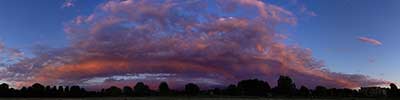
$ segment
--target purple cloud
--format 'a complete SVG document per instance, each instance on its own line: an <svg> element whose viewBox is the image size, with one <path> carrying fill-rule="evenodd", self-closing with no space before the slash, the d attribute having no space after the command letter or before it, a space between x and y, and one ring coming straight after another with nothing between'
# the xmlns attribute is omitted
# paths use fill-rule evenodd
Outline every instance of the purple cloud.
<svg viewBox="0 0 400 100"><path fill-rule="evenodd" d="M191 82L200 83L205 87L233 83L243 79L257 78L269 81L273 86L279 75L287 75L293 77L296 83L311 87L322 84L331 87L355 87L362 86L383 84L387 81L372 79L363 75L336 73L323 69L324 64L312 56L311 50L292 45L285 44L281 35L276 33L276 26L283 24L296 24L296 18L293 13L279 6L256 0L220 0L215 3L210 3L206 1L161 1L157 2L150 0L111 0L97 6L96 12L88 15L80 15L65 26L65 30L71 42L70 46L64 48L39 50L34 58L27 58L9 67L7 71L13 75L3 78L20 86L27 85L37 82L47 84L83 84L101 86L129 83L142 80L134 78L143 73L154 75L161 73L166 73L174 76L159 76L150 78L149 82L159 82L161 78L168 82L179 84ZM107 78L97 84L87 84L99 78ZM203 7L218 6L213 12ZM115 76L132 77L132 78L115 79ZM256 13L252 11L256 8Z"/></svg>

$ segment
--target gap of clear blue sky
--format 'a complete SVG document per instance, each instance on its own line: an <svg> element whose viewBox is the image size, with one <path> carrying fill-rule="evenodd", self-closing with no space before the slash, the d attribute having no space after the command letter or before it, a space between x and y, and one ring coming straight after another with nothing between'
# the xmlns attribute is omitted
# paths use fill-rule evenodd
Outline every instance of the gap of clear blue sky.
<svg viewBox="0 0 400 100"><path fill-rule="evenodd" d="M397 82L400 82L399 74L398 72L400 69L398 60L400 56L397 52L400 49L398 43L399 43L400 29L396 27L400 26L400 11L400 1L396 0L384 0L380 1L376 0L310 0L305 2L308 7L317 13L318 16L309 19L301 20L292 38L302 46L310 48L313 50L313 54L316 58L324 60L328 68L337 72L366 74L371 76ZM356 37L365 36L374 38L383 42L383 45L379 46L375 46L357 41ZM371 64L368 60L371 59L377 60Z"/></svg>
<svg viewBox="0 0 400 100"><path fill-rule="evenodd" d="M362 74L391 81L400 82L399 66L400 54L396 52L400 50L400 46L396 43L400 43L400 28L396 28L400 25L400 0L306 0L304 1L297 1L305 4L309 10L313 11L318 15L314 17L300 18L298 24L294 27L293 32L287 33L290 36L288 42L299 44L300 46L312 49L314 57L324 61L327 68L335 72ZM69 21L78 15L87 15L100 3L105 0L76 0L74 7L66 9L60 8L64 1L62 0L0 0L0 40L4 41L8 47L22 49L28 56L33 44L39 44L48 45L54 47L64 47L69 44L63 30L63 24ZM382 41L383 45L379 46L375 46L361 42L356 39L360 36L367 36ZM285 6L285 2L279 1L272 2ZM374 59L376 62L369 62L369 59Z"/></svg>

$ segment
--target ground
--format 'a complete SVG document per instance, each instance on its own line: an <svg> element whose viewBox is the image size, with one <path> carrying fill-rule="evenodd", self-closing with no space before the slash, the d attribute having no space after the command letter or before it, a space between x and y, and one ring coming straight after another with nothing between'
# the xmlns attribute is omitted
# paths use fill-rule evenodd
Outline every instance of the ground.
<svg viewBox="0 0 400 100"><path fill-rule="evenodd" d="M179 97L153 97L139 98L135 98L117 97L103 97L101 98L97 97L95 98L0 98L0 100L389 100L391 99L386 99L380 98L382 99L372 98L352 98L334 99L306 99L282 98L197 98ZM395 100L394 98L393 100Z"/></svg>

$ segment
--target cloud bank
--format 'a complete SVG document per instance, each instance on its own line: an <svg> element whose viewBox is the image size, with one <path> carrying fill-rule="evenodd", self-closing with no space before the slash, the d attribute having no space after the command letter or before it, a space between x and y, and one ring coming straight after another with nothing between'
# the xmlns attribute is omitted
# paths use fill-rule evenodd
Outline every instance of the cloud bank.
<svg viewBox="0 0 400 100"><path fill-rule="evenodd" d="M387 81L372 79L363 75L338 73L323 69L324 64L312 57L312 51L298 46L285 44L281 34L277 34L276 26L283 24L296 24L297 20L293 13L279 6L256 0L220 0L216 1L190 0L161 0L111 0L99 5L93 14L78 16L64 27L70 41L70 46L56 49L44 48L38 49L33 58L26 58L7 68L7 72L2 79L13 83L18 86L29 85L35 82L53 85L72 84L85 85L89 87L116 85L132 85L140 80L150 84L157 84L161 81L167 81L174 87L191 82L200 84L204 88L229 84L243 79L256 78L266 80L274 85L279 75L287 75L293 77L296 84L312 87L318 85L323 85L331 87L355 87L362 86L383 84Z"/></svg>
<svg viewBox="0 0 400 100"><path fill-rule="evenodd" d="M383 45L382 44L382 42L372 38L364 37L358 37L357 39L362 42L363 42L377 46Z"/></svg>

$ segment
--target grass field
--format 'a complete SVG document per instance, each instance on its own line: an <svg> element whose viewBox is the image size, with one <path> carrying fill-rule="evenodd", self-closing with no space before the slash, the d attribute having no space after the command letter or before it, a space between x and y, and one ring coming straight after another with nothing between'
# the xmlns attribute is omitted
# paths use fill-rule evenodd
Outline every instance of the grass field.
<svg viewBox="0 0 400 100"><path fill-rule="evenodd" d="M114 97L106 97L102 98L0 98L0 100L397 100L395 99L374 98L349 98L331 99L313 99L309 98L307 99L301 98L295 99L297 98L198 98L180 97L152 97L140 98Z"/></svg>

